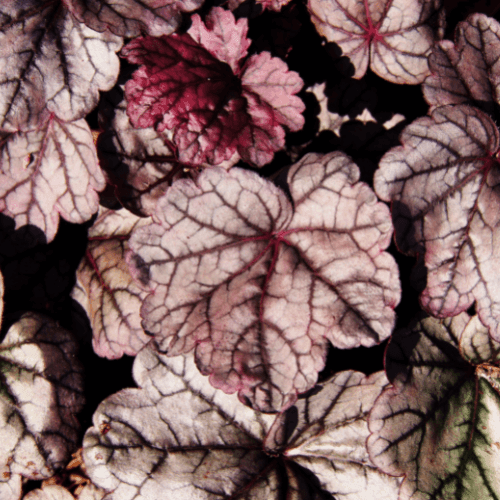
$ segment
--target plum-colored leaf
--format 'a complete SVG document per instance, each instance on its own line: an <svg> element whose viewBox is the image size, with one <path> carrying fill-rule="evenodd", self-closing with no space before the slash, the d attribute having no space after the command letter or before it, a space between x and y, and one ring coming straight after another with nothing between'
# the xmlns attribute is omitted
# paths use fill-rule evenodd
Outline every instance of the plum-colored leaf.
<svg viewBox="0 0 500 500"><path fill-rule="evenodd" d="M500 103L500 24L494 19L482 14L472 14L466 21L459 23L455 31L455 43L445 39L435 44L429 57L429 65L431 72L422 85L424 97L431 106L438 106L463 103L485 105L492 102Z"/></svg>
<svg viewBox="0 0 500 500"><path fill-rule="evenodd" d="M83 456L91 481L109 491L104 500L142 500L167 497L204 500L239 498L248 500L309 499L328 499L349 500L396 499L399 481L378 472L368 458L365 442L368 435L367 414L387 380L381 372L368 378L361 373L352 371L342 372L317 387L315 393L277 417L260 414L241 404L234 395L228 395L216 390L199 374L191 356L169 358L146 347L137 357L134 364L134 377L143 389L126 389L106 399L98 408L93 418L94 427L90 428L84 437ZM316 482L310 482L311 472L317 476Z"/></svg>
<svg viewBox="0 0 500 500"><path fill-rule="evenodd" d="M234 21L234 16L220 8L214 8L209 17L207 29L196 16L193 33L199 43L188 34L164 36L160 38L145 37L135 39L125 46L121 53L130 63L142 65L124 87L128 103L127 112L133 126L141 128L154 127L160 132L167 129L173 131L173 141L179 151L179 162L199 165L206 162L215 165L230 159L236 151L245 161L261 166L272 160L274 152L284 147L284 125L294 131L302 128L304 104L295 94L301 89L303 83L297 72L289 71L285 63L265 52L252 56L241 65L241 58L246 52L248 41L246 37L246 20Z"/></svg>
<svg viewBox="0 0 500 500"><path fill-rule="evenodd" d="M499 379L500 345L489 337L488 332L476 316L472 318L463 313L451 319L441 320L433 318L423 319L411 327L393 335L386 352L386 370L394 385L386 388L376 402L369 416L370 436L367 443L370 456L376 465L391 475L405 475L401 488L399 500L493 499L500 496L500 481L497 468L500 458L500 390Z"/></svg>
<svg viewBox="0 0 500 500"><path fill-rule="evenodd" d="M93 349L97 355L113 359L120 358L123 354L134 355L150 340L141 327L140 307L147 294L134 283L124 259L125 253L128 249L128 240L133 229L149 223L150 219L136 217L124 209L117 211L102 208L88 235L89 241L85 254L77 271L77 282L72 293L73 298L78 301L87 312L93 331Z"/></svg>
<svg viewBox="0 0 500 500"><path fill-rule="evenodd" d="M177 161L173 151L169 147L164 134L158 132L152 127L141 129L134 128L130 123L126 111L127 103L123 96L122 88L117 88L106 94L103 105L100 110L99 122L103 131L99 136L97 143L97 151L101 167L105 172L109 180L115 187L117 197L125 207L138 215L147 216L154 212L158 198L162 196L173 181L182 176L184 166Z"/></svg>
<svg viewBox="0 0 500 500"><path fill-rule="evenodd" d="M0 423L0 468L3 472L0 481L6 481L14 475L20 475L30 479L38 480L52 476L56 469L64 465L77 445L79 425L75 415L83 406L82 384L83 378L80 365L76 357L76 343L71 335L52 320L35 313L26 313L8 331L0 347Z"/></svg>
<svg viewBox="0 0 500 500"><path fill-rule="evenodd" d="M400 84L414 84L421 83L429 73L427 57L437 36L430 22L437 12L441 4L439 0L308 0L308 6L312 20L318 32L330 42L334 42L339 45L345 56L349 57L355 69L354 78L362 78L369 67L379 76L389 81Z"/></svg>
<svg viewBox="0 0 500 500"><path fill-rule="evenodd" d="M123 37L132 38L144 34L155 36L167 35L175 31L182 22L182 12L190 12L197 9L203 4L203 0L102 0L98 1L92 0L66 0L66 5L76 18L94 30L101 32L106 30Z"/></svg>
<svg viewBox="0 0 500 500"><path fill-rule="evenodd" d="M119 69L119 60L115 53L122 47L122 39L108 32L99 33L78 22L67 10L63 1L31 0L20 2L16 0L3 0L0 5L0 128L13 132L37 127L45 112L53 113L62 121L72 121L83 117L97 105L99 90L109 90L115 83Z"/></svg>
<svg viewBox="0 0 500 500"><path fill-rule="evenodd" d="M272 412L294 403L298 394L312 387L324 363L328 340L339 348L375 345L391 334L395 308L400 296L397 267L392 257L384 251L390 242L392 227L387 207L380 203L367 185L358 182L359 170L346 155L337 152L326 155L309 154L292 167L288 175L293 207L283 191L254 173L234 168L228 172L217 168L204 170L196 183L186 180L176 181L159 202L153 224L135 230L129 243L133 253L128 256L133 274L150 292L141 309L144 329L155 335L160 348L172 355L188 352L196 346L197 363L204 374L210 374L213 385L229 392L239 391L241 399L249 399L255 408Z"/></svg>
<svg viewBox="0 0 500 500"><path fill-rule="evenodd" d="M84 119L71 122L64 122L55 117L51 117L36 130L8 134L0 144L0 212L14 219L17 227L29 224L39 227L46 235L49 242L53 239L57 231L60 216L72 223L81 223L87 221L98 209L98 191L104 189L105 185L104 177L98 164L95 147L90 129Z"/></svg>
<svg viewBox="0 0 500 500"><path fill-rule="evenodd" d="M390 150L382 159L374 180L374 186L379 197L392 203L397 244L403 251L413 254L424 252L427 271L427 286L421 296L421 301L430 313L438 317L454 316L466 310L475 301L480 320L489 327L493 338L500 339L500 288L497 270L500 261L498 224L499 132L491 118L480 110L464 105L438 107L429 117L419 119L404 129L401 139L403 145Z"/></svg>

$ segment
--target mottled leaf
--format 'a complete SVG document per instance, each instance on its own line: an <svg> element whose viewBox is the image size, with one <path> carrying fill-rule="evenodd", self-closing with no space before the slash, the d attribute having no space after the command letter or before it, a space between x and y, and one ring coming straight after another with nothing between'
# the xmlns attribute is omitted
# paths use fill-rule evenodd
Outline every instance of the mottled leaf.
<svg viewBox="0 0 500 500"><path fill-rule="evenodd" d="M427 271L427 285L421 296L422 305L432 314L438 317L454 316L464 311L475 302L480 319L490 330L495 339L500 339L500 289L497 269L500 263L498 186L499 180L498 152L499 148L499 132L491 118L480 110L464 105L439 107L428 117L419 119L406 127L400 139L403 145L390 150L382 159L374 180L374 186L379 197L392 203L398 246L404 251L413 254L424 252Z"/></svg>
<svg viewBox="0 0 500 500"><path fill-rule="evenodd" d="M454 318L441 321L434 318L423 319L410 328L394 334L386 352L386 370L393 383L378 398L369 416L370 436L367 443L371 458L378 467L392 475L405 475L399 499L425 500L430 499L440 500L491 499L500 497L500 481L497 469L500 458L500 393L499 378L500 344L491 340L486 329L476 317L470 318L465 312Z"/></svg>
<svg viewBox="0 0 500 500"><path fill-rule="evenodd" d="M283 192L254 173L234 168L228 172L215 168L205 170L196 182L186 180L176 181L159 202L152 225L134 230L129 247L135 252L128 256L133 274L150 292L141 309L144 328L155 335L160 348L172 355L188 352L195 347L198 366L214 385L228 392L239 391L240 398L265 411L279 410L293 403L298 394L311 388L324 364L328 340L340 348L375 345L390 335L400 294L397 267L392 257L383 251L390 242L392 228L387 207L379 202L366 184L358 183L359 171L349 158L339 152L326 155L309 154L292 167L288 175L293 207Z"/></svg>
<svg viewBox="0 0 500 500"><path fill-rule="evenodd" d="M394 83L405 84L414 84L421 83L429 73L427 58L433 43L437 36L430 22L442 3L438 0L309 0L308 5L312 20L318 32L330 42L334 42L340 46L344 55L349 58L355 69L354 78L362 78L369 67L379 76Z"/></svg>
<svg viewBox="0 0 500 500"><path fill-rule="evenodd" d="M144 34L155 36L167 35L175 31L182 22L182 12L189 12L197 9L203 4L203 0L99 0L67 0L66 4L75 17L94 30L101 32L108 30L115 34L123 37L132 38Z"/></svg>
<svg viewBox="0 0 500 500"><path fill-rule="evenodd" d="M72 336L52 320L34 313L26 313L8 331L0 347L0 443L0 466L3 471L0 481L8 481L14 474L37 480L52 476L57 468L64 466L77 445L79 425L75 415L83 407L82 385L83 379L80 365L76 357L76 344ZM0 492L5 491L2 484Z"/></svg>
<svg viewBox="0 0 500 500"><path fill-rule="evenodd" d="M147 294L134 283L123 255L128 249L128 240L133 229L149 223L151 219L139 218L124 209L117 211L102 208L94 224L89 231L89 242L84 256L77 271L77 282L72 293L73 298L78 301L87 312L93 331L93 349L97 355L113 359L120 358L123 354L134 355L151 339L142 330L139 309Z"/></svg>
<svg viewBox="0 0 500 500"><path fill-rule="evenodd" d="M288 70L286 63L266 52L251 56L242 64L249 42L246 37L247 21L242 19L235 23L233 14L217 7L209 13L206 28L196 16L191 36L187 34L164 36L160 38L144 37L131 41L120 53L131 63L142 65L124 87L128 103L127 112L133 126L141 128L154 127L160 132L167 129L173 131L173 141L179 152L178 158L182 163L199 165L206 162L215 165L230 159L237 151L243 160L261 166L271 161L275 152L285 147L283 125L294 131L302 129L304 104L295 94L301 89L303 82L297 73Z"/></svg>
<svg viewBox="0 0 500 500"><path fill-rule="evenodd" d="M369 378L357 372L342 372L318 387L313 395L276 417L260 414L241 404L234 395L228 395L214 389L198 372L191 357L169 358L146 348L138 355L134 364L134 376L144 389L126 389L106 399L98 408L93 418L94 426L85 434L83 455L91 481L109 491L104 500L142 500L167 497L203 500L237 498L252 500L275 500L286 498L291 500L322 499L355 500L372 499L374 493L385 499L397 499L398 481L376 471L368 458L365 442L368 432L366 416L374 401L387 381L381 372ZM312 482L311 472L319 474Z"/></svg>
<svg viewBox="0 0 500 500"><path fill-rule="evenodd" d="M184 166L178 162L174 153L168 146L167 137L162 133L158 133L153 127L138 129L132 126L126 113L127 103L124 98L121 86L106 94L103 105L100 110L99 121L103 131L99 136L97 143L97 150L101 167L106 173L110 182L115 186L116 194L120 201L124 206L138 215L148 216L154 212L158 198L162 196L173 180L182 176Z"/></svg>
<svg viewBox="0 0 500 500"><path fill-rule="evenodd" d="M500 104L500 24L494 19L481 14L472 14L466 21L459 23L455 31L455 43L445 39L435 44L429 57L429 65L431 73L424 82L422 87L425 99L432 106L438 106L463 103L485 105L494 101Z"/></svg>
<svg viewBox="0 0 500 500"><path fill-rule="evenodd" d="M98 163L91 132L84 119L73 122L65 122L52 117L35 130L9 134L0 143L0 211L6 215L13 218L17 227L29 224L39 227L46 234L48 242L52 241L57 231L60 216L72 223L81 223L87 221L98 209L98 194L105 186L104 178Z"/></svg>
<svg viewBox="0 0 500 500"><path fill-rule="evenodd" d="M122 47L122 39L108 32L99 33L90 29L75 19L66 9L65 2L44 0L3 0L0 5L0 128L13 132L37 127L43 117L48 113L53 113L62 121L72 121L83 117L93 109L97 103L99 90L109 90L115 83L119 69L119 60L115 53Z"/></svg>

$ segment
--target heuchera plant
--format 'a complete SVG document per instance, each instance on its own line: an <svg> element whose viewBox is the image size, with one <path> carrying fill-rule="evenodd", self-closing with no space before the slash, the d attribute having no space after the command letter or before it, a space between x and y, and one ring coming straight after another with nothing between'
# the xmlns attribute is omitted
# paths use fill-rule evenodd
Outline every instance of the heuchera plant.
<svg viewBox="0 0 500 500"><path fill-rule="evenodd" d="M500 498L500 239L499 165L500 145L500 29L498 9L468 15L450 0L237 0L222 2L194 0L4 0L0 5L0 287L0 500L279 500L492 500Z"/></svg>

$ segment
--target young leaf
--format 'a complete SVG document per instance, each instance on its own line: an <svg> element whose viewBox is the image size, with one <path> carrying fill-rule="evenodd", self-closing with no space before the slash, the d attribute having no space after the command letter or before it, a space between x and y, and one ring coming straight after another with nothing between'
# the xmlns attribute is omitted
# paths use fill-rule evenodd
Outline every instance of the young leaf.
<svg viewBox="0 0 500 500"><path fill-rule="evenodd" d="M105 180L98 163L91 132L85 120L81 119L74 122L64 122L53 115L35 130L5 135L0 144L0 212L14 219L17 227L29 224L39 227L46 235L48 243L56 236L60 216L71 222L80 223L87 221L98 209L98 194L105 186Z"/></svg>
<svg viewBox="0 0 500 500"><path fill-rule="evenodd" d="M108 30L115 34L123 37L132 38L144 34L155 36L167 35L175 31L179 26L182 20L182 12L189 12L197 9L203 4L203 0L178 0L174 1L168 0L107 0L96 2L92 0L67 0L66 4L74 16L94 30L101 32Z"/></svg>
<svg viewBox="0 0 500 500"><path fill-rule="evenodd" d="M425 99L432 106L463 103L483 106L494 101L500 104L500 24L494 19L481 14L472 14L466 21L459 23L455 31L455 43L448 40L439 41L435 44L429 57L429 65L431 73L424 82L422 88Z"/></svg>
<svg viewBox="0 0 500 500"><path fill-rule="evenodd" d="M382 159L374 178L374 187L379 197L392 203L397 243L403 251L413 254L425 251L425 264L427 268L427 286L421 296L421 302L431 314L441 318L456 315L466 310L475 301L480 320L489 328L493 338L500 339L500 290L497 270L500 257L498 243L498 170L499 132L491 118L480 110L464 105L438 107L430 117L420 118L404 129L401 139L403 145L390 150Z"/></svg>
<svg viewBox="0 0 500 500"><path fill-rule="evenodd" d="M312 387L324 363L328 340L338 348L375 345L390 335L394 320L394 308L400 296L397 267L392 257L384 251L390 242L392 227L387 207L379 202L366 184L358 183L359 171L349 158L338 151L327 155L309 154L291 168L288 177L294 208L283 192L253 172L233 168L229 172L216 168L204 170L196 183L186 180L176 181L158 205L153 224L135 230L130 241L131 254L128 258L133 274L150 292L141 309L144 328L155 335L160 348L172 355L188 352L196 346L197 363L214 385L228 392L239 391L239 396L262 411L277 411L292 404L298 395Z"/></svg>
<svg viewBox="0 0 500 500"><path fill-rule="evenodd" d="M141 328L140 307L147 294L134 283L123 256L128 249L128 240L133 229L149 223L150 219L140 219L124 209L117 211L101 208L100 213L88 234L89 241L85 256L82 260L77 271L77 282L71 296L86 309L93 331L93 349L97 355L113 359L120 358L123 354L135 355L150 339Z"/></svg>
<svg viewBox="0 0 500 500"><path fill-rule="evenodd" d="M398 481L378 472L369 461L364 443L368 434L366 415L387 380L381 372L368 378L358 372L342 372L318 387L315 393L275 418L257 413L241 404L234 395L230 396L213 389L198 372L191 357L168 358L147 348L137 355L134 365L134 376L144 389L126 389L106 399L98 408L93 418L94 426L88 430L84 439L83 456L91 481L109 491L106 500L143 500L168 496L206 500L241 498L249 500L274 500L288 498L296 500L336 498L340 500L371 500L374 495L385 500L397 499Z"/></svg>
<svg viewBox="0 0 500 500"><path fill-rule="evenodd" d="M76 343L70 334L51 320L35 313L26 313L8 331L0 347L0 443L0 468L4 471L0 481L8 481L14 474L37 480L52 476L55 470L65 464L76 447L78 436L78 422L75 415L83 407L82 385L83 379L80 365L76 359ZM0 493L6 488L0 485Z"/></svg>
<svg viewBox="0 0 500 500"><path fill-rule="evenodd" d="M367 443L370 456L376 465L391 475L405 475L401 488L400 500L448 499L461 500L472 498L496 498L500 496L500 482L497 468L500 458L500 392L499 377L500 345L489 337L487 330L476 317L470 318L465 312L456 317L442 321L432 318L422 319L411 328L394 334L386 352L386 368L389 378L393 378L393 385L386 388L377 400L368 420L371 434Z"/></svg>
<svg viewBox="0 0 500 500"><path fill-rule="evenodd" d="M82 118L97 105L99 90L109 90L115 83L119 69L119 60L115 53L122 47L122 39L108 32L99 33L88 28L76 20L67 10L63 1L35 0L2 0L0 7L0 128L13 132L35 128L48 112L56 115L58 119L68 122Z"/></svg>
<svg viewBox="0 0 500 500"><path fill-rule="evenodd" d="M236 24L233 14L216 7L208 15L206 28L196 15L190 34L175 34L158 38L146 37L134 39L120 52L130 63L142 65L124 87L128 104L127 112L133 126L141 128L154 127L160 132L168 129L173 131L173 141L179 151L179 162L199 165L206 162L215 165L230 159L237 151L243 160L261 166L272 160L274 152L284 147L284 125L293 131L302 129L304 104L295 94L301 89L303 82L297 73L288 70L287 64L265 52L252 56L242 64L241 58L245 56L249 43L246 37L246 20L240 19Z"/></svg>
<svg viewBox="0 0 500 500"><path fill-rule="evenodd" d="M365 0L361 2L356 0L309 0L308 5L312 21L319 33L329 41L339 45L344 55L349 58L355 69L354 78L362 78L369 67L380 77L392 82L402 84L414 84L421 83L429 73L427 57L434 41L437 37L429 23L440 7L441 0L385 0L381 1Z"/></svg>

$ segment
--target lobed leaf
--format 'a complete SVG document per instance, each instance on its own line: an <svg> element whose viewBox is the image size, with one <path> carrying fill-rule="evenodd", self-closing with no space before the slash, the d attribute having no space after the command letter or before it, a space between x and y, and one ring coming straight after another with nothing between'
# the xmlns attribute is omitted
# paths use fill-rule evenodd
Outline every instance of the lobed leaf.
<svg viewBox="0 0 500 500"><path fill-rule="evenodd" d="M45 120L48 113L54 114L59 120L68 122L82 118L97 105L99 90L109 90L115 83L119 69L119 62L115 53L122 47L122 40L109 32L97 33L79 22L70 14L61 0L29 0L21 2L14 0L4 0L0 6L0 129L12 132L36 128L40 122Z"/></svg>
<svg viewBox="0 0 500 500"><path fill-rule="evenodd" d="M340 46L344 55L349 58L354 67L354 78L364 77L368 67L380 77L397 84L414 84L421 83L429 73L427 57L437 36L430 24L441 5L440 0L385 0L381 1L367 0L309 0L308 5L312 20L318 32L330 42L334 42Z"/></svg>
<svg viewBox="0 0 500 500"><path fill-rule="evenodd" d="M440 321L434 318L427 318L415 323L410 328L394 334L386 352L386 370L394 385L386 388L376 401L368 419L370 434L367 444L371 459L385 472L394 475L405 475L399 499L446 499L495 498L500 495L500 482L495 468L500 456L500 435L497 423L500 416L499 354L500 344L490 339L487 330L476 317L470 318L465 312L453 318Z"/></svg>
<svg viewBox="0 0 500 500"><path fill-rule="evenodd" d="M13 477L17 475L36 480L52 476L55 470L65 464L76 447L78 438L78 422L75 415L83 406L81 366L76 359L76 343L70 334L51 320L35 313L26 313L8 331L0 347L0 438L2 445L0 452L0 466L3 471L0 481L0 490L2 494L7 490L17 491L17 484Z"/></svg>
<svg viewBox="0 0 500 500"><path fill-rule="evenodd" d="M87 431L84 440L83 455L91 480L108 491L105 500L139 500L173 495L177 498L217 499L230 498L244 498L248 500L288 498L298 500L313 498L328 499L333 494L340 500L368 499L372 493L380 491L385 499L397 499L398 481L377 472L369 461L364 444L367 434L366 414L387 381L382 373L368 378L357 372L343 372L318 387L317 393L277 417L260 414L241 404L234 395L224 394L210 386L198 372L191 357L166 357L146 347L136 358L134 365L134 377L144 389L126 389L106 399L94 414L94 426ZM335 442L340 427L346 431L350 439L328 452L320 447L325 443ZM311 482L311 471L319 473L318 480Z"/></svg>
<svg viewBox="0 0 500 500"><path fill-rule="evenodd" d="M203 0L120 0L107 0L96 2L92 0L66 0L67 7L79 21L86 24L94 30L101 32L108 30L117 35L128 38L132 38L144 34L155 36L167 35L174 32L181 24L183 12L190 12L197 9L203 4Z"/></svg>
<svg viewBox="0 0 500 500"><path fill-rule="evenodd" d="M128 240L133 229L149 223L150 219L141 219L131 214L124 209L117 211L106 209L101 209L96 221L89 231L89 241L86 252L77 271L77 282L71 294L86 310L91 323L93 334L93 349L97 355L111 359L119 358L124 354L133 356L150 340L141 327L140 307L147 294L134 283L123 256L128 251Z"/></svg>
<svg viewBox="0 0 500 500"><path fill-rule="evenodd" d="M249 42L246 36L246 23L242 20L235 23L233 14L215 7L209 15L206 28L196 16L190 33L159 38L145 37L132 40L120 53L131 63L142 65L124 87L128 103L127 112L132 124L139 128L155 127L157 131L172 130L173 140L179 152L178 160L183 163L198 165L205 163L216 165L228 160L237 152L243 160L261 166L271 161L274 152L284 147L284 124L291 130L299 130L305 122L301 114L305 105L295 95L304 84L297 73L289 71L284 62L265 53L250 57L239 70L240 59L246 54Z"/></svg>
<svg viewBox="0 0 500 500"><path fill-rule="evenodd" d="M438 106L463 103L484 106L494 102L500 103L500 24L494 19L482 14L473 14L468 17L466 21L459 23L455 30L455 43L447 40L440 41L435 44L429 57L429 65L431 73L423 83L422 89L426 101L432 106Z"/></svg>
<svg viewBox="0 0 500 500"><path fill-rule="evenodd" d="M165 135L157 132L151 127L143 129L137 129L132 126L126 113L127 103L123 96L123 87L121 86L107 93L100 109L99 118L99 123L103 132L99 135L96 145L101 168L105 171L109 180L115 187L116 195L125 208L140 216L148 216L154 212L157 201L165 192L172 181L182 176L183 167L177 160L172 150L168 147Z"/></svg>
<svg viewBox="0 0 500 500"><path fill-rule="evenodd" d="M391 334L394 318L393 309L399 300L400 291L396 263L384 250L389 245L392 229L387 207L378 201L366 184L358 183L359 171L349 158L339 152L325 155L309 154L291 168L288 177L294 208L282 191L254 173L234 168L228 172L214 168L203 171L196 183L186 180L176 181L158 204L153 224L135 230L129 242L132 253L127 257L133 274L150 293L142 306L143 327L155 336L160 349L173 356L196 348L196 359L201 372L210 376L211 383L227 392L238 391L241 398L260 410L277 411L292 405L298 394L311 388L323 366L328 340L338 348L375 345Z"/></svg>
<svg viewBox="0 0 500 500"><path fill-rule="evenodd" d="M81 223L89 220L98 208L98 194L105 186L105 181L98 163L91 132L84 119L73 122L64 122L53 116L35 130L5 135L0 144L0 212L14 219L17 227L29 224L39 227L46 235L48 243L56 236L60 216L72 223Z"/></svg>
<svg viewBox="0 0 500 500"><path fill-rule="evenodd" d="M499 132L491 118L480 110L464 105L438 107L429 117L419 119L406 127L400 139L403 145L390 150L382 159L374 178L374 187L379 197L392 203L397 243L403 251L413 254L425 251L425 263L427 270L427 285L421 296L422 305L432 314L438 317L454 316L464 311L475 302L480 319L489 329L494 339L500 339L500 296L496 269L500 258L498 251L498 168Z"/></svg>

